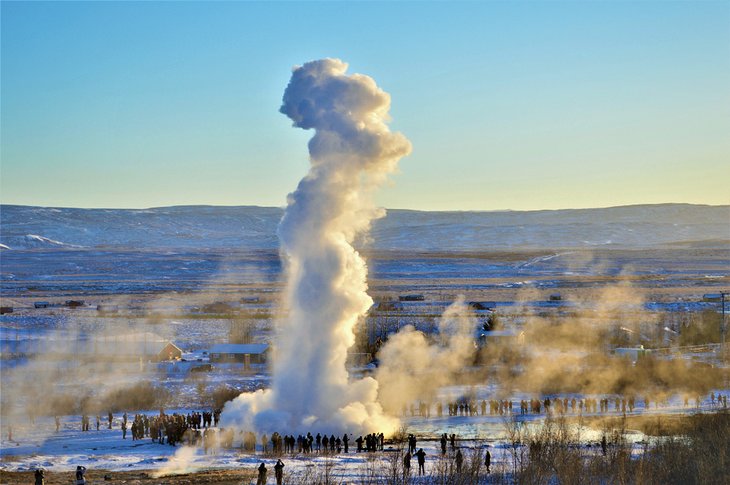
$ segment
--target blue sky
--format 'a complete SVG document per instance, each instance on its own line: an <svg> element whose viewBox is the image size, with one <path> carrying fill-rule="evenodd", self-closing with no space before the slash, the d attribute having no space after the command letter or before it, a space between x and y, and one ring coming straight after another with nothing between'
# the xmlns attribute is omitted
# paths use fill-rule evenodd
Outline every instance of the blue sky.
<svg viewBox="0 0 730 485"><path fill-rule="evenodd" d="M144 207L184 204L281 206L308 168L306 142L312 134L295 128L277 111L293 65L321 57L338 57L350 63L350 71L371 75L392 97L392 128L407 135L415 149L376 200L385 207L433 210L479 210L590 207L663 202L730 204L730 2L476 2L116 3L2 3L0 202L5 203L89 207Z"/></svg>

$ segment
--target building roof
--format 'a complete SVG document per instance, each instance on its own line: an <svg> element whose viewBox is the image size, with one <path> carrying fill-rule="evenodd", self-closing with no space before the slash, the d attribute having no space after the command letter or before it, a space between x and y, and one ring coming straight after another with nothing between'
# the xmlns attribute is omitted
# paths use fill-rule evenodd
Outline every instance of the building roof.
<svg viewBox="0 0 730 485"><path fill-rule="evenodd" d="M210 349L209 354L262 354L269 349L269 344L216 344Z"/></svg>

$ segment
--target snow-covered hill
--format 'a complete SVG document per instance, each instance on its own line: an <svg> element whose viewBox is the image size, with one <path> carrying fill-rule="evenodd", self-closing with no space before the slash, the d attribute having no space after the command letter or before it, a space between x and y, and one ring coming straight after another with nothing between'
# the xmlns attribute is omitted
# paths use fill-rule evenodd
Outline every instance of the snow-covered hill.
<svg viewBox="0 0 730 485"><path fill-rule="evenodd" d="M643 248L657 246L730 247L730 206L711 206L680 204L662 204L593 209L541 211L460 212L426 212L390 209L387 216L375 223L368 240L359 245L378 250L473 251L518 248L573 248L598 246L624 248ZM12 249L128 248L133 249L273 249L279 246L275 229L284 211L280 208L242 206L236 207L182 206L139 210L127 209L81 209L2 205L0 209L0 243Z"/></svg>

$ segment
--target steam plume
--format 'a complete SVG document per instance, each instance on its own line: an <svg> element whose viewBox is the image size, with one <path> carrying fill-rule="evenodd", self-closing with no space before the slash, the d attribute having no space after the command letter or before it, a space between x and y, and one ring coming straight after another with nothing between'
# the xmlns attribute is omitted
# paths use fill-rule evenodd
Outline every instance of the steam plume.
<svg viewBox="0 0 730 485"><path fill-rule="evenodd" d="M351 382L345 366L348 348L354 344L354 326L373 303L367 292L367 269L365 261L352 246L353 239L368 229L372 220L382 214L372 202L372 193L396 168L398 160L410 152L411 145L403 135L389 131L387 124L390 98L370 77L358 74L346 75L347 64L337 59L322 59L294 68L280 111L292 119L294 126L316 131L309 143L311 168L288 199L288 206L278 229L287 270L287 287L283 301L290 314L280 325L271 389L241 396L226 406L222 418L224 426L234 425L243 429L288 432L316 428L326 430L393 430L398 423L384 414L377 400L377 382L370 377Z"/></svg>
<svg viewBox="0 0 730 485"><path fill-rule="evenodd" d="M464 366L473 361L476 352L473 332L476 323L463 296L459 296L456 301L447 308L438 323L439 334L436 341L430 342L426 335L410 326L406 326L397 333L392 335L378 354L381 362L376 375L380 388L379 399L386 411L392 413L398 413L403 406L416 400L431 401L441 387L458 381L458 376L464 371Z"/></svg>

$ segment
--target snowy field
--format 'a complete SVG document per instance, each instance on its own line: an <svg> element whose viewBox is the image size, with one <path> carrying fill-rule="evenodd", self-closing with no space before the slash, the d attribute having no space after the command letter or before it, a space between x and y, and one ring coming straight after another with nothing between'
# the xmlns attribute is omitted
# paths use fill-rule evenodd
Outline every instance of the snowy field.
<svg viewBox="0 0 730 485"><path fill-rule="evenodd" d="M215 364L212 370L196 376L190 369L210 362L209 348L229 341L234 323L248 318L255 342L276 343L276 320L286 314L279 305L284 281L274 230L282 211L201 208L104 211L2 207L2 243L0 278L1 305L14 307L12 313L0 315L0 337L6 350L19 341L41 341L49 345L129 332L151 332L177 344L183 359L164 362L135 361L113 364L12 356L4 349L0 366L3 413L0 417L0 471L29 471L41 466L50 472L72 471L78 464L94 470L178 473L199 470L252 470L264 459L270 468L269 483L273 483L273 456L232 449L205 455L202 449L178 447L121 437L121 413L156 415L156 408L133 408L116 411L114 427L107 430L103 416L101 429L82 432L79 414L61 416L61 429L56 433L53 417L37 416L31 426L26 407L47 394L92 395L141 383L151 383L167 392L166 413L210 409L203 396L224 385L241 392L270 387L271 375L264 369L243 372L239 365ZM490 309L476 315L479 326L494 313L508 329L504 335L518 335L533 318L566 323L575 318L619 328L632 319L644 326L627 337L638 347L646 333L656 347L676 347L680 326L701 314L720 312L719 303L702 297L730 287L730 231L724 222L729 208L656 207L651 210L604 210L599 216L612 219L610 224L592 224L598 213L583 212L434 215L397 211L374 227L375 246L362 247L369 263L369 292L377 302L392 305L380 307L368 318L366 340L370 345L381 335L410 324L429 333L444 310L461 294L470 302L484 302ZM508 472L513 451L509 430L540 428L545 414L519 416L519 400L552 396L526 392L500 379L522 368L498 360L485 365L482 381L443 387L439 392L440 402L462 398L513 400L516 416L434 416L400 416L405 433L414 433L427 455L426 474L435 473L453 461L454 449L441 459L438 438L442 433L457 434L456 445L466 453L491 451L494 468ZM390 468L402 445L387 440L384 452L321 455L284 455L286 475L300 479L326 472L338 483L358 482ZM692 395L688 407L679 392L662 395L662 404L645 409L641 395L629 417L648 416L659 419L721 409L706 392L697 406ZM612 403L607 413L569 412L571 426L581 445L594 452L603 432L600 417L620 418ZM659 354L662 360L681 359L706 369L726 369L715 346ZM657 438L629 428L626 435L637 454ZM585 357L589 351L560 349L543 354L559 358ZM730 396L728 377L712 384L714 395ZM616 395L559 394L561 398L612 398ZM208 312L205 305L225 303L227 311ZM81 308L64 307L69 299L84 300ZM373 372L373 366L352 371L357 377ZM422 300L400 302L402 295L418 295ZM590 351L608 355L611 349L601 347ZM97 305L115 309L112 313L97 311ZM38 301L50 302L49 308L35 308ZM657 235L651 241L641 237L647 231ZM23 393L41 383L32 394Z"/></svg>
<svg viewBox="0 0 730 485"><path fill-rule="evenodd" d="M7 429L2 438L0 470L25 471L41 467L50 471L72 471L77 465L112 471L145 470L188 472L204 469L254 467L262 461L272 462L272 454L262 452L259 442L256 453L244 452L238 448L228 450L220 449L206 455L201 447L170 446L153 442L148 438L133 441L128 432L126 439L122 439L121 414L116 414L111 431L104 416L100 430L96 430L92 419L91 431L81 432L81 416L61 416L61 430L56 434L53 418L39 418L33 426L25 419L13 427L13 440L8 440ZM470 451L490 449L495 467L507 461L511 446L507 431L510 426L537 427L543 423L546 415L508 415L421 417L405 417L402 421L405 430L418 436L417 446L424 449L428 457L427 467L432 466L441 453L438 439L441 433L456 434L457 448ZM324 462L333 467L333 473L346 482L361 476L373 456L387 461L387 452L403 446L387 439L383 453L354 453L354 436L349 454L308 455L297 453L284 455L288 473L302 474L307 467L319 466ZM647 410L639 399L633 412L627 412L626 416L669 416L689 413L717 411L723 407L716 402L711 404L709 397L701 401L698 408L692 400L689 408L685 407L681 396L676 396L658 408L651 407ZM565 414L574 421L574 428L584 446L596 448L601 439L602 431L586 424L577 424L580 416L586 421L599 416L621 417L622 413L614 411L611 403L610 412L604 413ZM636 450L653 439L638 431L628 429L627 434L629 441L637 443ZM730 396L730 389L712 391L716 395ZM191 410L173 409L165 412L185 414ZM180 453L184 456L185 463L181 469L176 468L182 459ZM158 412L146 411L147 416L154 416Z"/></svg>

